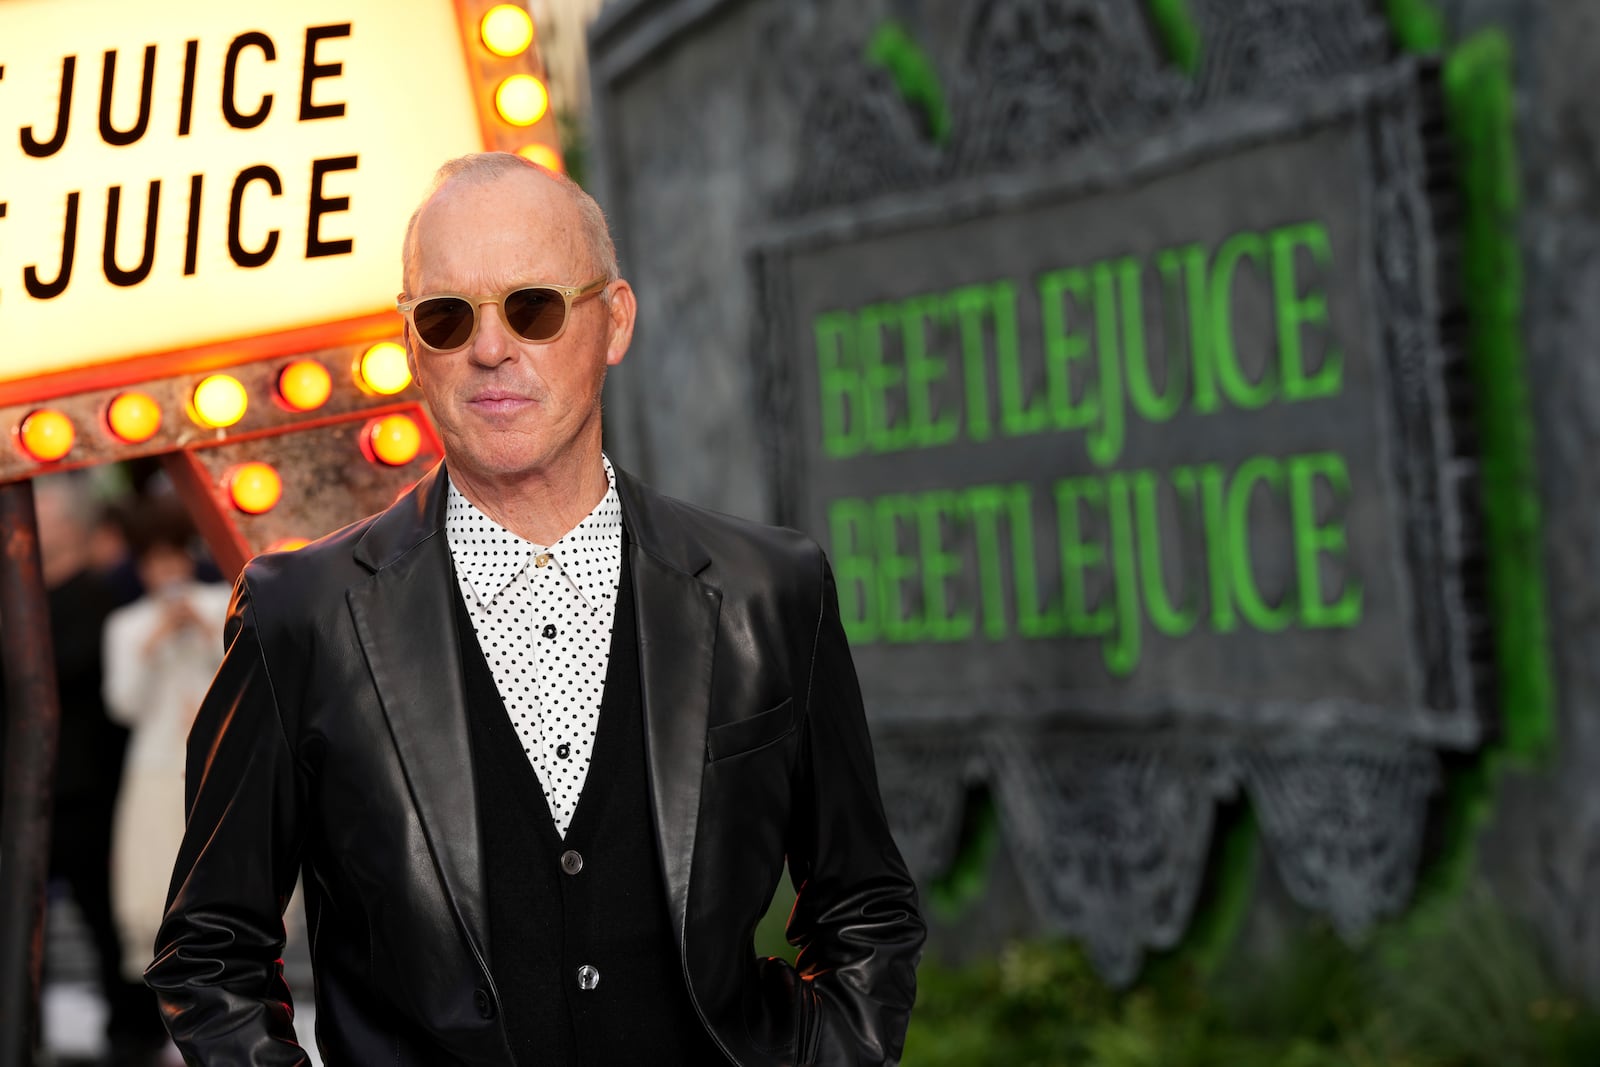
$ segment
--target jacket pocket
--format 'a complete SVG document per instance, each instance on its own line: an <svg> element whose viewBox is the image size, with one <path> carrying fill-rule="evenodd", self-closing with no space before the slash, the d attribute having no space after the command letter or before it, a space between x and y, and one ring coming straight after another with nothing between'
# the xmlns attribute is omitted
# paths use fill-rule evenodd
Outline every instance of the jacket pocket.
<svg viewBox="0 0 1600 1067"><path fill-rule="evenodd" d="M711 727L707 734L707 759L713 762L756 750L781 740L794 730L794 704L792 696L773 708L744 719Z"/></svg>

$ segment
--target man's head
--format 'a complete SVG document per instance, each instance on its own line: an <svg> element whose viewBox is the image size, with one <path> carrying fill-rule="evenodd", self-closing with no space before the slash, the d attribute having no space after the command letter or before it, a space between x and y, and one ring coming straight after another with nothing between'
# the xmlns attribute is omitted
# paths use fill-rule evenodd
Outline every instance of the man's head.
<svg viewBox="0 0 1600 1067"><path fill-rule="evenodd" d="M34 481L36 517L43 575L46 586L54 589L89 566L90 533L94 520L94 506L87 484L80 474L69 473L38 478Z"/></svg>
<svg viewBox="0 0 1600 1067"><path fill-rule="evenodd" d="M555 477L597 462L600 445L600 394L607 367L621 361L631 339L635 310L632 288L617 276L615 254L602 212L590 197L569 180L505 152L466 156L443 165L408 227L404 248L404 301L413 302L441 293L459 294L475 305L476 328L467 344L445 351L432 350L406 325L406 344L410 365L444 441L453 474L484 487L510 484L527 475ZM510 330L497 302L505 293L531 284L576 287L601 279L600 298L572 301L560 336L546 343L530 341Z"/></svg>
<svg viewBox="0 0 1600 1067"><path fill-rule="evenodd" d="M190 550L196 531L187 511L174 496L157 496L146 501L129 515L129 541L142 585L150 595L160 595L163 591L194 579L197 564Z"/></svg>

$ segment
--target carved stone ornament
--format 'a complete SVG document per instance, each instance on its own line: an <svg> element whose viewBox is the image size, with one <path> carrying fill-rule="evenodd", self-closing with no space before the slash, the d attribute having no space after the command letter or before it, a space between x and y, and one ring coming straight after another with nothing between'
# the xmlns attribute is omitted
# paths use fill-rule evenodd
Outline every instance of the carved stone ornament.
<svg viewBox="0 0 1600 1067"><path fill-rule="evenodd" d="M1450 291L1457 263L1434 70L1396 54L1377 0L1188 0L1201 46L1192 74L1167 59L1150 2L1127 0L620 0L598 31L597 69L605 85L669 73L687 41L706 42L693 64L739 63L749 166L754 195L739 202L752 290L756 403L779 520L806 530L830 548L841 598L866 599L873 579L849 571L830 506L982 487L1016 533L1057 503L1062 479L1101 478L1111 501L1140 473L1348 445L1366 509L1348 535L1369 566L1363 587L1383 622L1348 640L1331 628L1243 635L1234 623L1172 639L1141 619L1145 671L1113 670L1097 639L1005 629L930 639L852 640L872 723L884 803L910 866L925 883L949 870L973 789L994 797L1003 839L1039 924L1081 940L1107 980L1132 982L1148 953L1176 946L1190 923L1212 855L1219 804L1242 797L1256 810L1266 851L1292 897L1352 939L1404 907L1412 893L1441 752L1473 750L1490 727L1489 633L1473 566L1481 555L1459 306ZM1104 268L1094 286L1132 262L1158 296L1157 255L1310 221L1327 223L1342 288L1320 313L1330 337L1336 317L1353 384L1333 403L1130 425L1123 465L1085 455L1084 432L968 435L888 453L824 451L817 338L826 318L963 295L1012 300L1011 347L1041 346L1040 277ZM870 46L883 28L897 26L932 76L918 85ZM1062 594L1066 565L1033 529L1029 580ZM1160 544L1152 551L1192 586L1208 561ZM1261 308L1238 312L1269 345L1281 336ZM1263 573L1292 573L1293 549L1262 557ZM1314 517L1329 512L1327 484L1301 502ZM992 601L1017 615L1022 579ZM946 379L971 374L946 348ZM908 597L939 598L941 586L924 582ZM1040 357L1032 384L991 387L1043 391ZM940 538L939 517L913 536ZM1076 308L1094 303L1080 280ZM665 132L640 123L638 139Z"/></svg>

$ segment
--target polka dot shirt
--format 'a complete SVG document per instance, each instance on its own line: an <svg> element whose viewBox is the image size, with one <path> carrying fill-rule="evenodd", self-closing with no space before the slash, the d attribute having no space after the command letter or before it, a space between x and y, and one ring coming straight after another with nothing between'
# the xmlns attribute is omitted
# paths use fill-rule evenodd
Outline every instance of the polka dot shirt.
<svg viewBox="0 0 1600 1067"><path fill-rule="evenodd" d="M610 642L621 567L621 509L610 461L602 456L609 485L605 498L575 527L548 548L524 540L480 512L451 482L448 492L446 531L457 577L478 640L508 714L542 786L558 833L565 837L589 770L608 666Z"/></svg>

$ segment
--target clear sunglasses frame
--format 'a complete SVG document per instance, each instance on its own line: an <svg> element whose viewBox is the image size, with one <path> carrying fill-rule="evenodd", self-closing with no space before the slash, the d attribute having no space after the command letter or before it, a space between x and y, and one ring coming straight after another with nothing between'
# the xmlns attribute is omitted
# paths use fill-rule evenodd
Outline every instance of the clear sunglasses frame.
<svg viewBox="0 0 1600 1067"><path fill-rule="evenodd" d="M549 283L518 284L497 295L484 297L454 292L430 293L412 300L399 300L396 306L421 346L430 351L440 353L455 352L470 345L475 337L481 320L481 306L494 303L508 332L530 343L541 344L553 343L562 336L571 320L572 307L603 292L611 280L606 276L601 276L588 283L578 286L565 286ZM515 329L506 317L503 302L513 294L532 289L546 290L561 295L564 303L561 324L552 336L537 339L527 337ZM428 300L456 298L471 307L473 314L471 329L464 341L448 348L437 348L427 342L417 329L414 319L414 310Z"/></svg>

